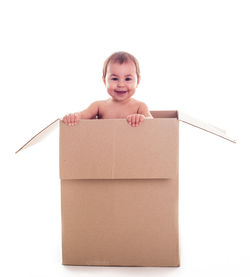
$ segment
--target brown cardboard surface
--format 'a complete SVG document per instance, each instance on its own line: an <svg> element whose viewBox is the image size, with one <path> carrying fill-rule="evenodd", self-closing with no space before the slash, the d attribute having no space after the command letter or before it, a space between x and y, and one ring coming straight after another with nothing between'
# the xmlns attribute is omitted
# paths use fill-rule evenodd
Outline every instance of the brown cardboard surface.
<svg viewBox="0 0 250 277"><path fill-rule="evenodd" d="M61 182L62 218L63 264L76 265L106 265L129 266L179 266L178 229L178 158L179 124L175 113L164 114L170 118L158 118L145 120L141 126L133 128L124 120L117 119L103 120L82 120L75 128L61 123L60 128L60 168Z"/></svg>
<svg viewBox="0 0 250 277"><path fill-rule="evenodd" d="M223 130L196 120L177 111L152 111L153 119L147 119L138 127L131 127L125 119L87 120L82 120L75 126L68 126L60 122L60 167L61 189L62 229L62 242L63 264L74 265L148 266L179 266L178 215L178 178L179 142L179 120L230 140ZM48 131L50 125L35 136L35 140ZM31 138L20 150L33 143Z"/></svg>
<svg viewBox="0 0 250 277"><path fill-rule="evenodd" d="M177 156L178 142L176 138L178 131L178 120L175 118L146 119L140 127L133 128L124 119L96 120L81 120L76 127L68 126L61 122L60 129L60 173L61 179L132 179L155 178L171 178L176 176L178 161Z"/></svg>
<svg viewBox="0 0 250 277"><path fill-rule="evenodd" d="M62 209L63 264L72 265L108 265L131 266L179 266L178 223L178 179L162 179L126 180L63 180L61 185Z"/></svg>

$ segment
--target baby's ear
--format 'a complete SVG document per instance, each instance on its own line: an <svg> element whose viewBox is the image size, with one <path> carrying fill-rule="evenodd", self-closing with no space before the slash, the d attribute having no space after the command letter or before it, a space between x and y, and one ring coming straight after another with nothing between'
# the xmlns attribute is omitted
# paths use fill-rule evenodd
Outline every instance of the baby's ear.
<svg viewBox="0 0 250 277"><path fill-rule="evenodd" d="M106 82L104 76L102 76L103 81L106 86Z"/></svg>
<svg viewBox="0 0 250 277"><path fill-rule="evenodd" d="M136 86L137 88L140 82L140 78L141 80L140 76L137 80L137 86Z"/></svg>

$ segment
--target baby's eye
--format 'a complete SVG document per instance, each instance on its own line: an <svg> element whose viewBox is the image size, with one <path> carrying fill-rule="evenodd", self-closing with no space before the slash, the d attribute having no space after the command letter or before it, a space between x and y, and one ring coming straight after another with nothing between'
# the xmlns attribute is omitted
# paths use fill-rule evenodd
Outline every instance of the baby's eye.
<svg viewBox="0 0 250 277"><path fill-rule="evenodd" d="M124 80L129 81L133 79L128 77Z"/></svg>
<svg viewBox="0 0 250 277"><path fill-rule="evenodd" d="M110 79L113 80L115 81L119 79L118 78L114 77Z"/></svg>

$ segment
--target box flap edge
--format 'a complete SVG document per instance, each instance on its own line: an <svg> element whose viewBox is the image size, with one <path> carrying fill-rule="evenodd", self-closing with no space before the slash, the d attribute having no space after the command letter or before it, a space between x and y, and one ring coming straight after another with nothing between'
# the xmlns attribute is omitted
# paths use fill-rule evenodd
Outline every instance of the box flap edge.
<svg viewBox="0 0 250 277"><path fill-rule="evenodd" d="M22 150L37 143L45 137L52 131L56 128L57 128L59 124L60 119L58 118L52 122L44 128L34 136L21 147L14 153L16 154Z"/></svg>
<svg viewBox="0 0 250 277"><path fill-rule="evenodd" d="M231 142L236 143L236 140L233 139L227 136L226 131L210 124L203 122L186 114L182 112L178 111L178 120L193 126L208 132L218 136L227 140Z"/></svg>

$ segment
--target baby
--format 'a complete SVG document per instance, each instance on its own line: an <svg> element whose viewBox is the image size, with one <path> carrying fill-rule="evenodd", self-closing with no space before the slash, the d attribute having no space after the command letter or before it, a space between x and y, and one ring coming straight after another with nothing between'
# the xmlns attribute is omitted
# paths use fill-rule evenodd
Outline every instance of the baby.
<svg viewBox="0 0 250 277"><path fill-rule="evenodd" d="M126 118L129 124L134 127L139 126L145 118L153 118L146 104L133 98L132 98L140 81L140 71L137 59L132 55L126 52L116 52L106 59L103 68L103 74L102 78L108 93L112 97L106 100L97 101L93 103L86 109L80 112L72 114L69 114L63 117L63 122L68 125L72 126L78 123L80 119L97 119L95 118L103 119L122 118Z"/></svg>

